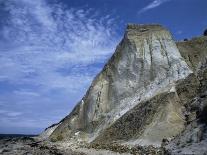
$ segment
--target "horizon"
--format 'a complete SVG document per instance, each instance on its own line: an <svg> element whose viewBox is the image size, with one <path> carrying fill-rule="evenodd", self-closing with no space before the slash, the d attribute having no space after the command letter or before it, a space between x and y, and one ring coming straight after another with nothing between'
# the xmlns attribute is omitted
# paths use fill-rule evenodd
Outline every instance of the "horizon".
<svg viewBox="0 0 207 155"><path fill-rule="evenodd" d="M127 23L144 24L157 23L167 28L172 34L176 41L181 41L186 38L190 39L194 37L202 36L204 31L207 27L207 17L205 13L207 4L207 0L132 0L128 1L124 0L119 1L101 0L100 1L92 0L87 1L83 0L38 0L34 1L22 0L0 0L0 74L0 134L12 134L35 135L41 133L44 129L53 124L58 122L72 111L74 107L81 99L86 92L95 76L100 72L105 64L112 55L116 47L122 38L126 27Z"/></svg>

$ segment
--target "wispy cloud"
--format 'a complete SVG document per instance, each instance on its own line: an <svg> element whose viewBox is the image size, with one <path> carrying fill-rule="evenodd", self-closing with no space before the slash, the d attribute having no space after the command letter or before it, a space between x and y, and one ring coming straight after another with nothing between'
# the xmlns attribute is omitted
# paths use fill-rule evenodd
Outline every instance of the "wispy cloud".
<svg viewBox="0 0 207 155"><path fill-rule="evenodd" d="M22 112L11 111L5 110L0 110L0 115L2 115L9 117L14 117L19 116L23 114ZM3 116L1 116L1 117L2 117Z"/></svg>
<svg viewBox="0 0 207 155"><path fill-rule="evenodd" d="M25 96L29 96L32 97L30 96L37 97L39 96L39 93L30 91L31 90L15 90L13 93L16 95L20 96L20 95Z"/></svg>
<svg viewBox="0 0 207 155"><path fill-rule="evenodd" d="M175 32L177 33L175 34L179 35L183 34L183 31L181 30L179 30Z"/></svg>
<svg viewBox="0 0 207 155"><path fill-rule="evenodd" d="M44 0L37 0L33 1L23 0L9 0L7 1L1 1L0 3L4 3L4 8L1 8L7 16L3 20L0 31L0 84L1 86L0 91L3 91L0 96L0 102L7 102L9 109L15 104L27 103L34 106L27 109L28 111L35 107L41 106L42 109L48 107L47 104L51 104L54 108L49 109L52 111L58 107L60 109L61 103L65 104L71 104L83 95L88 86L95 75L99 71L101 66L112 53L117 42L118 38L115 32L115 20L110 15L100 16L98 12L92 9L88 8L79 9L75 8L69 8L59 3L53 4L49 4ZM63 115L71 109L65 109ZM43 114L39 114L43 118Z"/></svg>
<svg viewBox="0 0 207 155"><path fill-rule="evenodd" d="M164 3L171 1L173 0L153 0L152 2L143 8L137 13L140 14L141 14L147 11L155 8L158 7Z"/></svg>

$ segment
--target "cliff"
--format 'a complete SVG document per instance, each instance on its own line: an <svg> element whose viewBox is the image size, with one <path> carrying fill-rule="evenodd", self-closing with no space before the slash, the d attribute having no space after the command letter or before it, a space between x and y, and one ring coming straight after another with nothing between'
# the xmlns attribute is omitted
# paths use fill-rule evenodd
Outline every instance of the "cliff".
<svg viewBox="0 0 207 155"><path fill-rule="evenodd" d="M47 129L43 135L53 141L61 141L77 143L81 142L89 144L93 147L98 146L104 146L114 144L136 146L134 145L148 146L152 145L158 147L162 145L165 140L168 142L172 140L172 144L175 137L181 137L189 124L189 120L194 114L189 108L193 99L206 92L206 61L207 51L206 36L189 41L175 43L169 31L160 25L143 25L129 24L122 40L117 47L113 55L100 73L96 76L86 94L69 115L64 118L61 122L54 127ZM169 142L167 149L169 152L173 152Z"/></svg>

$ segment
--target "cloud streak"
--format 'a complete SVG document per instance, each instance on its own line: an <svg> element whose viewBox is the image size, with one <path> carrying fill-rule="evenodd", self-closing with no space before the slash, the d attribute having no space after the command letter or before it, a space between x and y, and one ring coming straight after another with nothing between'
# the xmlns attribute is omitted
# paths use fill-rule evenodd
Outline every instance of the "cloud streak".
<svg viewBox="0 0 207 155"><path fill-rule="evenodd" d="M147 11L158 7L163 4L167 2L171 1L173 0L153 0L152 2L143 8L137 13L140 14L141 14Z"/></svg>
<svg viewBox="0 0 207 155"><path fill-rule="evenodd" d="M4 110L0 110L0 115L4 115L8 117L14 117L22 115L22 112L17 112Z"/></svg>
<svg viewBox="0 0 207 155"><path fill-rule="evenodd" d="M93 78L101 68L104 62L109 58L113 51L118 39L115 28L115 19L111 18L110 15L101 16L95 10L88 8L79 9L67 7L60 3L53 4L49 4L44 0L37 0L33 1L23 0L8 0L0 3L4 3L4 8L1 8L7 16L0 23L5 23L1 25L0 34L0 73L0 91L2 91L0 98L0 102L7 104L4 108L8 109L19 110L18 106L24 104L29 117L22 116L22 119L37 119L41 117L43 119L52 113L56 113L60 119L74 106L75 102L81 98ZM47 114L38 112L38 107L45 110L49 108L52 111ZM48 122L54 122L58 120L57 118L47 118ZM64 107L64 111L61 110L57 113L53 111ZM38 114L35 117L32 109L36 109ZM49 124L45 124L45 127Z"/></svg>

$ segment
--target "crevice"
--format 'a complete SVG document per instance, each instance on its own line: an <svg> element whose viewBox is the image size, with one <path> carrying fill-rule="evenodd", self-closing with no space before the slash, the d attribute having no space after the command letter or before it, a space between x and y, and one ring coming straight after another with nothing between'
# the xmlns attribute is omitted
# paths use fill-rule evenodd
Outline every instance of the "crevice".
<svg viewBox="0 0 207 155"><path fill-rule="evenodd" d="M168 65L170 69L171 67L171 63L170 63L168 55L165 44L161 44L163 43L159 40L161 39L158 39L159 42L161 47L161 51L163 51L167 59Z"/></svg>
<svg viewBox="0 0 207 155"><path fill-rule="evenodd" d="M150 59L151 63L150 68L150 81L153 81L154 79L154 73L153 60L153 54L152 41L152 34L149 38L151 39L147 40L148 45L149 45Z"/></svg>

